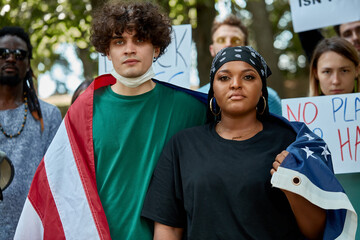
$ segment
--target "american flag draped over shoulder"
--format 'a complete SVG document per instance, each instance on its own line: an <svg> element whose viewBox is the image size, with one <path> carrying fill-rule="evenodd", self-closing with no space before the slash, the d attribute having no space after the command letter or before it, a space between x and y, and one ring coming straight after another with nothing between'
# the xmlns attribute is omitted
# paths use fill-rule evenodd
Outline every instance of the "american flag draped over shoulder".
<svg viewBox="0 0 360 240"><path fill-rule="evenodd" d="M333 171L331 155L327 145L322 139L312 132L304 123L298 122L288 122L285 118L279 117L279 119L290 125L297 134L296 141L287 147L289 154L272 177L271 182L273 186L293 192L302 196L315 205L319 206L327 211L326 227L323 239L355 239L355 235L357 226L357 215L342 187L335 177Z"/></svg>
<svg viewBox="0 0 360 240"><path fill-rule="evenodd" d="M96 79L69 109L66 115L36 172L18 224L14 239L28 239L31 235L31 239L111 239L108 224L97 191L95 174L94 151L92 137L93 95L95 89L115 83L115 79L110 77L101 77Z"/></svg>
<svg viewBox="0 0 360 240"><path fill-rule="evenodd" d="M94 89L114 84L117 80L109 74L98 77L76 101L69 109L66 115L36 172L18 224L14 239L94 239L111 239L108 223L97 191L92 133L93 115L93 103ZM206 94L196 92L165 83L154 81L166 86L191 94L203 102L207 101Z"/></svg>

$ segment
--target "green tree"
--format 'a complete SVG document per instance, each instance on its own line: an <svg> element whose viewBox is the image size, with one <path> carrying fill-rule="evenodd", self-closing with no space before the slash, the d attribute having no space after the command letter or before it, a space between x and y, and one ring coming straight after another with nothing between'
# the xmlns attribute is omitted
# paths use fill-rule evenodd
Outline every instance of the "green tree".
<svg viewBox="0 0 360 240"><path fill-rule="evenodd" d="M216 12L214 7L215 3L215 0L160 0L156 1L166 10L168 11L174 25L185 24L191 24L193 31L193 41L195 42L197 51L197 65L199 76L200 82L200 86L207 84L209 81L209 71L211 64L212 58L209 52L209 46L211 43L211 38L210 33L212 20L216 16Z"/></svg>
<svg viewBox="0 0 360 240"><path fill-rule="evenodd" d="M266 59L269 66L272 70L272 75L269 79L268 84L276 90L280 96L284 96L283 81L283 76L278 68L277 63L278 56L273 46L273 38L274 34L273 31L272 24L269 18L269 13L266 8L266 3L263 1L256 0L252 0L247 2L247 8L252 14L252 22L250 28L256 33L254 37L256 42L256 46L258 50L263 56Z"/></svg>
<svg viewBox="0 0 360 240"><path fill-rule="evenodd" d="M78 55L83 64L84 78L91 78L95 76L97 71L97 61L90 57L95 49L89 44L89 40L92 4L90 0L59 0L55 1L23 0L0 0L0 14L1 20L0 27L10 25L23 27L30 35L32 44L34 47L32 65L35 75L48 71L56 63L63 65L66 69L73 59L62 59L56 51L60 44L65 43L72 44L75 48Z"/></svg>

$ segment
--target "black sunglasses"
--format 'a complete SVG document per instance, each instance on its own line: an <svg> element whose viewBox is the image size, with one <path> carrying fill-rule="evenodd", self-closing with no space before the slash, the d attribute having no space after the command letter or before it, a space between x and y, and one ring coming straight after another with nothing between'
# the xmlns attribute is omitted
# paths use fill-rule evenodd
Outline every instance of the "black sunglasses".
<svg viewBox="0 0 360 240"><path fill-rule="evenodd" d="M15 59L18 60L22 61L23 60L27 57L28 53L26 50L18 49L13 50L6 48L0 48L0 59L5 59L5 60L9 58L10 54L14 54Z"/></svg>

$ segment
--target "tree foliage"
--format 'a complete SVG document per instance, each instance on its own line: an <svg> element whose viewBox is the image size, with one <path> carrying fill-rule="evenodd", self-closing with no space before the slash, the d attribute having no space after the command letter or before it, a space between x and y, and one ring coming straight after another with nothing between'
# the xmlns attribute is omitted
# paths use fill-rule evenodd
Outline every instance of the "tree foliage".
<svg viewBox="0 0 360 240"><path fill-rule="evenodd" d="M63 59L57 50L60 44L64 43L73 44L79 56L83 63L84 69L84 77L93 77L97 68L97 63L90 58L90 54L94 51L93 47L89 45L89 31L91 19L91 14L92 6L90 0L59 0L55 1L23 0L0 0L0 15L1 19L0 27L11 25L12 26L22 26L30 35L32 44L34 48L33 53L32 67L36 75L49 71L56 62L67 68L73 59Z"/></svg>
<svg viewBox="0 0 360 240"><path fill-rule="evenodd" d="M197 65L200 83L200 86L207 84L209 81L209 71L211 64L212 58L209 52L209 46L211 43L211 38L210 33L212 20L215 18L216 12L214 8L215 0L158 0L157 2L162 5L164 9L167 9L174 25L185 24L191 24L193 31L193 41L195 42L197 51Z"/></svg>

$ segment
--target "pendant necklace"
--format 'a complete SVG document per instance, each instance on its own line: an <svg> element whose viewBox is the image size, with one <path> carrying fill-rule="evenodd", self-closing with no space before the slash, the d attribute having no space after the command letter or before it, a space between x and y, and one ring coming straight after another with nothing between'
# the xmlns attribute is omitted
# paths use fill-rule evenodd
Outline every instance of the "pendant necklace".
<svg viewBox="0 0 360 240"><path fill-rule="evenodd" d="M13 138L19 136L23 130L26 122L28 109L28 104L27 97L24 96L24 103L25 107L23 121L21 125L21 127L19 131L15 134L10 134L6 133L3 127L0 122L0 130L5 136L9 138ZM24 94L25 96L25 93Z"/></svg>
<svg viewBox="0 0 360 240"><path fill-rule="evenodd" d="M256 124L254 128L250 129L241 135L235 136L230 138L233 140L242 139L256 132L258 132L259 127L260 128L259 124ZM220 125L220 130L221 132L221 128L222 128Z"/></svg>

